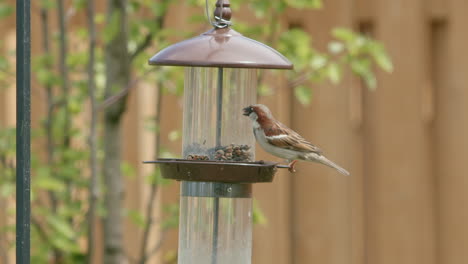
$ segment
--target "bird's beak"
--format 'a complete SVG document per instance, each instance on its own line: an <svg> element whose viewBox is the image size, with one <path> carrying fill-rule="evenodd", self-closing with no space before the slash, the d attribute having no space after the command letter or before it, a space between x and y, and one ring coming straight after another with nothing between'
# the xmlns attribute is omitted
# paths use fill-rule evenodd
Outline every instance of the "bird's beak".
<svg viewBox="0 0 468 264"><path fill-rule="evenodd" d="M243 115L245 116L249 116L251 112L251 108L249 107L245 107L247 108L243 108Z"/></svg>

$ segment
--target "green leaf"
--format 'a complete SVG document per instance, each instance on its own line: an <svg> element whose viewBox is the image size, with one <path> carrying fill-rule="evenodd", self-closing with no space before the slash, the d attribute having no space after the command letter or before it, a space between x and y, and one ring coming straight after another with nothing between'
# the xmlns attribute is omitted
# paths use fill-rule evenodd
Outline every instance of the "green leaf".
<svg viewBox="0 0 468 264"><path fill-rule="evenodd" d="M273 95L273 91L268 85L261 83L258 87L258 88L257 92L259 96L269 96Z"/></svg>
<svg viewBox="0 0 468 264"><path fill-rule="evenodd" d="M76 236L76 233L67 220L60 217L54 214L49 214L46 216L49 226L54 230L60 235L63 237L71 240L72 239Z"/></svg>
<svg viewBox="0 0 468 264"><path fill-rule="evenodd" d="M16 188L15 185L7 183L4 183L0 185L0 196L3 197L8 197L12 196L15 192Z"/></svg>
<svg viewBox="0 0 468 264"><path fill-rule="evenodd" d="M309 63L311 68L317 70L315 69L319 69L323 67L327 64L328 60L329 59L325 56L321 55L314 55L310 61L310 63Z"/></svg>
<svg viewBox="0 0 468 264"><path fill-rule="evenodd" d="M57 1L49 0L40 0L39 3L41 8L47 9L51 9L55 7L55 2Z"/></svg>
<svg viewBox="0 0 468 264"><path fill-rule="evenodd" d="M173 158L177 156L176 154L172 152L169 149L162 147L161 148L160 154L158 158Z"/></svg>
<svg viewBox="0 0 468 264"><path fill-rule="evenodd" d="M37 189L38 188L45 190L52 191L64 191L65 189L65 184L60 180L56 178L52 177L51 171L49 167L38 167L36 171L36 176L33 182L33 183Z"/></svg>
<svg viewBox="0 0 468 264"><path fill-rule="evenodd" d="M88 60L88 55L80 52L76 52L78 53L69 54L67 57L67 65L73 68L76 67L83 66L87 66Z"/></svg>
<svg viewBox="0 0 468 264"><path fill-rule="evenodd" d="M115 39L120 30L120 16L118 12L114 12L111 17L110 21L106 25L103 31L103 38L105 43L109 43L111 41Z"/></svg>
<svg viewBox="0 0 468 264"><path fill-rule="evenodd" d="M43 68L36 71L36 76L39 83L45 86L51 86L56 85L60 83L60 80L58 76L53 72L45 68Z"/></svg>
<svg viewBox="0 0 468 264"><path fill-rule="evenodd" d="M169 185L172 181L168 179L163 178L158 167L153 172L153 173L148 176L147 179L150 184L161 185Z"/></svg>
<svg viewBox="0 0 468 264"><path fill-rule="evenodd" d="M104 23L105 21L105 14L103 13L98 13L95 15L94 22L99 25L100 24Z"/></svg>
<svg viewBox="0 0 468 264"><path fill-rule="evenodd" d="M80 251L80 249L78 243L75 242L77 241L72 241L60 236L50 236L50 240L52 245L56 248L60 249L65 252L72 253L79 253Z"/></svg>
<svg viewBox="0 0 468 264"><path fill-rule="evenodd" d="M144 128L150 132L154 133L158 133L160 129L159 125L157 124L154 118L149 118L147 119L146 119L144 124Z"/></svg>
<svg viewBox="0 0 468 264"><path fill-rule="evenodd" d="M302 85L300 86L295 87L294 92L296 97L301 104L306 105L310 104L312 96L312 90L309 88L305 86Z"/></svg>
<svg viewBox="0 0 468 264"><path fill-rule="evenodd" d="M257 200L254 200L253 203L253 215L252 220L254 224L265 225L267 224L267 219L265 215L259 206Z"/></svg>
<svg viewBox="0 0 468 264"><path fill-rule="evenodd" d="M56 179L49 177L36 177L38 178L34 180L34 185L38 188L45 190L52 191L63 191L65 190L65 186L64 183Z"/></svg>
<svg viewBox="0 0 468 264"><path fill-rule="evenodd" d="M322 6L322 1L320 0L287 0L285 1L287 5L293 8L301 9L305 9L309 8L310 9L314 9L321 8ZM264 1L267 2L269 1Z"/></svg>
<svg viewBox="0 0 468 264"><path fill-rule="evenodd" d="M135 169L130 163L126 162L122 162L121 165L121 170L124 176L131 178L135 177L136 173Z"/></svg>
<svg viewBox="0 0 468 264"><path fill-rule="evenodd" d="M0 3L0 18L4 18L7 17L13 13L14 8L8 4L6 3Z"/></svg>
<svg viewBox="0 0 468 264"><path fill-rule="evenodd" d="M370 59L355 59L350 62L351 68L354 72L360 76L363 76L371 73L371 64L369 60Z"/></svg>
<svg viewBox="0 0 468 264"><path fill-rule="evenodd" d="M340 66L336 63L333 62L328 65L328 69L327 74L328 72L328 77L333 84L336 84L340 82L342 76Z"/></svg>
<svg viewBox="0 0 468 264"><path fill-rule="evenodd" d="M329 52L333 54L337 54L341 53L344 49L344 44L340 42L337 41L333 41L328 44L328 48Z"/></svg>
<svg viewBox="0 0 468 264"><path fill-rule="evenodd" d="M356 39L356 35L351 30L344 28L339 27L332 30L332 35L336 38L343 41L348 42L352 42Z"/></svg>
<svg viewBox="0 0 468 264"><path fill-rule="evenodd" d="M173 228L176 228L178 225L178 221L179 221L178 217L179 209L178 204L169 204L171 205L166 205L163 209L164 212L166 216L164 220L161 225L162 229L165 230Z"/></svg>
<svg viewBox="0 0 468 264"><path fill-rule="evenodd" d="M136 210L128 210L127 213L127 215L132 223L141 228L145 227L146 223L145 219L142 213Z"/></svg>
<svg viewBox="0 0 468 264"><path fill-rule="evenodd" d="M78 9L84 9L86 6L87 1L85 0L73 0L73 5L76 9L80 10Z"/></svg>
<svg viewBox="0 0 468 264"><path fill-rule="evenodd" d="M177 141L179 138L180 140L181 134L180 130L172 130L168 135L168 139L172 142Z"/></svg>
<svg viewBox="0 0 468 264"><path fill-rule="evenodd" d="M388 72L392 72L393 70L393 65L390 58L386 53L382 45L374 44L371 50L371 54L376 63L385 71Z"/></svg>
<svg viewBox="0 0 468 264"><path fill-rule="evenodd" d="M0 69L4 71L8 71L9 70L10 64L6 57L1 56L0 59Z"/></svg>
<svg viewBox="0 0 468 264"><path fill-rule="evenodd" d="M280 37L278 45L278 49L282 54L291 59L294 63L297 69L301 69L307 65L314 54L314 51L311 47L311 39L309 34L303 30L298 28L294 28L289 30L282 33Z"/></svg>
<svg viewBox="0 0 468 264"><path fill-rule="evenodd" d="M367 86L370 90L375 90L377 86L377 82L376 78L374 74L368 73L363 75L363 78Z"/></svg>

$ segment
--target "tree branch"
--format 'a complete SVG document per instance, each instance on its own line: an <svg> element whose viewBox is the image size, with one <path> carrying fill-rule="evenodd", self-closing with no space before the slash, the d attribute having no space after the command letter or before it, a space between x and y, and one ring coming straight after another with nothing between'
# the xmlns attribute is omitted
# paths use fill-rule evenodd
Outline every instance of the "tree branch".
<svg viewBox="0 0 468 264"><path fill-rule="evenodd" d="M140 264L142 263L146 263L147 259L148 260L161 249L162 246L166 236L167 232L165 229L161 234L161 236L158 242L152 250L151 250L147 253L145 255L140 262Z"/></svg>
<svg viewBox="0 0 468 264"><path fill-rule="evenodd" d="M54 143L53 130L54 118L53 113L55 106L53 99L54 95L53 92L53 88L50 84L45 86L47 100L46 109L47 116L45 124L46 142L47 160L47 164L51 170L51 176L55 178L54 167L54 154L55 150ZM41 8L40 11L41 22L42 38L42 46L44 54L48 56L50 55L49 32L49 16L47 8ZM52 211L55 212L57 211L58 203L57 197L53 191L48 191L48 195L50 202ZM46 66L48 71L52 71L51 65L47 64ZM53 253L56 255L59 253Z"/></svg>
<svg viewBox="0 0 468 264"><path fill-rule="evenodd" d="M288 87L291 88L291 89L301 85L309 80L313 74L313 72L309 71L305 71L301 73L296 78L288 81Z"/></svg>
<svg viewBox="0 0 468 264"><path fill-rule="evenodd" d="M64 146L70 146L70 138L69 133L71 125L70 122L70 113L68 109L69 87L68 65L67 65L66 61L68 54L68 50L66 26L66 15L64 9L64 0L57 0L57 7L59 26L59 47L60 51L59 64L59 71L62 78L62 84L61 82L62 89L65 106L64 129L64 143L63 141Z"/></svg>
<svg viewBox="0 0 468 264"><path fill-rule="evenodd" d="M132 53L130 55L130 61L132 61L142 52L151 44L155 34L153 31L149 31L151 32L148 32L143 40L139 45L138 43L136 50ZM161 30L164 26L164 22L167 14L168 5L170 2L170 0L163 0L161 6L166 10L162 11L161 15L156 17L155 22L158 26L157 28Z"/></svg>
<svg viewBox="0 0 468 264"><path fill-rule="evenodd" d="M126 262L123 246L123 211L124 185L121 168L121 135L122 131L121 122L126 106L126 100L122 100L105 109L104 114L103 151L104 151L103 170L103 176L106 189L104 196L104 203L106 210L106 214L103 218L103 227L104 255L102 264L120 264ZM105 59L106 74L105 96L110 97L118 91L123 90L123 94L122 98L126 99L126 95L130 81L131 69L129 61L128 42L128 27L127 0L107 0L106 26L111 26L112 23L118 30L110 40L106 41L104 49Z"/></svg>
<svg viewBox="0 0 468 264"><path fill-rule="evenodd" d="M139 44L134 52L130 54L130 61L132 61L142 52L150 45L154 36L154 34L153 32L149 32L145 37L143 41Z"/></svg>
<svg viewBox="0 0 468 264"><path fill-rule="evenodd" d="M107 98L98 106L97 107L97 111L101 111L109 107L120 100L127 96L132 89L143 79L151 72L155 71L157 69L155 68L151 68L145 72L139 77L130 82L126 87L116 94L112 95Z"/></svg>
<svg viewBox="0 0 468 264"><path fill-rule="evenodd" d="M92 264L95 250L94 236L95 234L95 219L97 202L99 195L99 183L97 173L97 136L96 131L98 110L97 112L96 95L95 72L95 61L96 31L94 19L95 13L94 0L88 0L86 8L88 29L89 33L89 47L88 72L88 89L91 108L90 118L91 117L88 143L90 148L90 158L89 160L91 172L89 186L89 207L87 215L88 232L87 237L87 263Z"/></svg>

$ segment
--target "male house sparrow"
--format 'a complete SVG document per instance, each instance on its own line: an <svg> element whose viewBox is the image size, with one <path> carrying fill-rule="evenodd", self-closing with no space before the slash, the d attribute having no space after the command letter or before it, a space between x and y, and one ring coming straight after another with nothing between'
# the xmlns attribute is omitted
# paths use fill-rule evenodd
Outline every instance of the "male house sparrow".
<svg viewBox="0 0 468 264"><path fill-rule="evenodd" d="M321 163L337 170L344 175L349 175L349 172L342 168L325 157L320 149L307 141L297 133L275 119L268 108L264 105L260 104L256 104L247 107L243 109L244 115L249 117L253 122L253 131L257 141L262 148L271 154L292 161L289 165L289 169L291 172L295 172L294 166L297 160L313 161Z"/></svg>

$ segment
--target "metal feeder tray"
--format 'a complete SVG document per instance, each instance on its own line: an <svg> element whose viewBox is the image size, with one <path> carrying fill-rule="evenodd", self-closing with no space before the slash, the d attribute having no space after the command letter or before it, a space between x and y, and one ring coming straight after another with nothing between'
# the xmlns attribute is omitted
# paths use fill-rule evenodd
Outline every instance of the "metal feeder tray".
<svg viewBox="0 0 468 264"><path fill-rule="evenodd" d="M160 164L161 173L163 178L184 181L216 182L229 183L249 183L272 182L275 174L278 168L289 168L285 165L280 165L275 162L266 161L246 162L207 161L179 159L160 159L153 161L143 161L147 164L152 163Z"/></svg>

